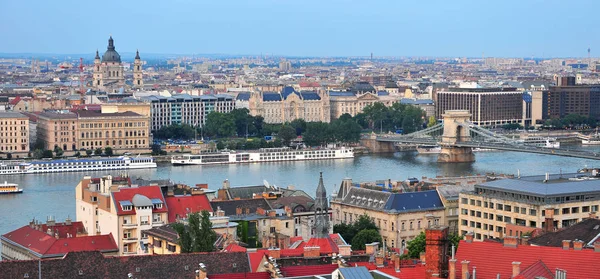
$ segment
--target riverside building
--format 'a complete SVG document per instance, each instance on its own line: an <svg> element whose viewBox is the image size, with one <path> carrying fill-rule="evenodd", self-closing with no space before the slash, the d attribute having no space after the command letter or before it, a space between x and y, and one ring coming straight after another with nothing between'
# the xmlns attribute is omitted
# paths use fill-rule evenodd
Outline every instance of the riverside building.
<svg viewBox="0 0 600 279"><path fill-rule="evenodd" d="M0 112L0 153L6 154L9 153L17 158L27 156L29 149L29 118L21 113L13 112Z"/></svg>

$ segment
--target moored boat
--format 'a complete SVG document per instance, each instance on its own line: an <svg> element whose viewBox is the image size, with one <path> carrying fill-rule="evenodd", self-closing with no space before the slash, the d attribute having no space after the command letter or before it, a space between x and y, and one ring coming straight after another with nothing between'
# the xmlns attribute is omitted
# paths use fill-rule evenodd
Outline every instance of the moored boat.
<svg viewBox="0 0 600 279"><path fill-rule="evenodd" d="M9 183L6 181L5 180L4 184L0 184L0 194L16 194L23 193L23 189L19 188L18 189L18 185L13 183Z"/></svg>

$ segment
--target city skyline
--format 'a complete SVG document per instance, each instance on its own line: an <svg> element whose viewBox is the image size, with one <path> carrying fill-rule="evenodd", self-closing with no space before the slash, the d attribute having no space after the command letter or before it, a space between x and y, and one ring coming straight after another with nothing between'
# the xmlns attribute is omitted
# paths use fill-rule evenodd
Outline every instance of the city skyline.
<svg viewBox="0 0 600 279"><path fill-rule="evenodd" d="M594 26L594 12L600 5L592 1L575 1L576 15L557 8L564 2L556 1L506 1L496 6L471 0L449 2L433 1L426 3L400 3L388 1L379 1L375 3L350 1L280 1L272 0L240 2L224 1L205 3L182 0L173 2L155 2L150 5L140 1L115 2L107 1L97 7L75 1L23 3L14 1L0 4L0 28L7 44L0 46L0 53L34 53L55 54L104 52L110 34L114 37L117 50L126 54L139 49L141 53L190 55L205 54L240 55L262 55L296 57L365 57L373 53L375 57L528 57L587 57L587 49L591 48L592 58L599 39L588 26ZM29 9L34 4L38 9Z"/></svg>

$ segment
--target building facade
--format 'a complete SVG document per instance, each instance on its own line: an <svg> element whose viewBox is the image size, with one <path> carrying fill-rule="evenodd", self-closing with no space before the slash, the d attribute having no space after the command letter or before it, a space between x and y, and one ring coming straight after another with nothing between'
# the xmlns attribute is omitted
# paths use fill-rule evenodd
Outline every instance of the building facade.
<svg viewBox="0 0 600 279"><path fill-rule="evenodd" d="M473 191L461 193L459 201L459 231L461 235L469 232L473 233L475 240L500 239L509 236L520 236L521 231L544 228L550 231L570 226L589 216L591 212L598 212L600 205L600 185L597 180L575 181L568 179L579 177L575 173L558 175L522 177L518 179L502 179L476 185Z"/></svg>
<svg viewBox="0 0 600 279"><path fill-rule="evenodd" d="M345 223L350 224L355 222L363 215L368 215L379 229L384 247L405 249L408 241L413 239L428 227L446 224L445 210L440 198L435 190L419 192L393 193L386 191L356 187L344 180L337 194L331 202L333 224Z"/></svg>
<svg viewBox="0 0 600 279"><path fill-rule="evenodd" d="M115 150L148 149L150 145L149 118L131 111L124 112L106 113L82 110L74 112L44 112L39 114L37 131L38 135L38 140L41 141L46 149L52 150L56 147L60 147L65 151L75 151L110 147Z"/></svg>
<svg viewBox="0 0 600 279"><path fill-rule="evenodd" d="M100 90L116 90L125 86L125 78L124 69L120 55L116 50L112 36L108 39L108 44L106 52L100 57L98 50L94 59L93 78L93 88ZM133 66L133 88L139 88L143 87L143 80L142 63L138 51L136 51L136 55Z"/></svg>
<svg viewBox="0 0 600 279"><path fill-rule="evenodd" d="M513 123L522 123L524 116L524 101L523 92L517 91L513 88L449 88L437 93L436 112L437 119L441 119L442 114L448 110L468 110L472 116L471 120L475 125L488 126L502 125Z"/></svg>
<svg viewBox="0 0 600 279"><path fill-rule="evenodd" d="M222 94L212 95L205 95L193 96L186 94L180 94L169 97L155 95L144 97L141 100L150 104L151 123L150 130L155 131L166 126L184 124L190 125L195 127L204 125L208 114L212 112L216 112L227 113L232 111L235 107L235 99L231 96Z"/></svg>
<svg viewBox="0 0 600 279"><path fill-rule="evenodd" d="M543 91L536 94L541 95L542 104L542 119L547 119L562 118L570 114L577 114L588 117L600 118L600 85L568 85L564 86L551 86L549 90Z"/></svg>
<svg viewBox="0 0 600 279"><path fill-rule="evenodd" d="M399 101L399 96L392 96L386 91L378 91L367 82L356 82L350 90L346 91L329 91L330 98L331 114L331 119L336 119L346 113L352 116L362 112L365 107L378 102L383 104L388 107Z"/></svg>
<svg viewBox="0 0 600 279"><path fill-rule="evenodd" d="M265 122L274 124L290 122L297 119L302 119L308 122L330 122L330 113L329 94L323 91L299 92L292 87L288 86L283 88L280 92L269 92L259 91L240 95L236 103L245 106L243 98L247 98L247 105L251 115L255 116L259 115L263 116Z"/></svg>
<svg viewBox="0 0 600 279"><path fill-rule="evenodd" d="M27 156L29 150L29 118L21 113L15 112L0 112L0 151L3 155L2 157L9 156L3 154L9 154L18 158Z"/></svg>
<svg viewBox="0 0 600 279"><path fill-rule="evenodd" d="M127 255L144 254L148 252L148 236L142 232L165 224L167 220L167 208L163 194L159 186L146 186L134 187L123 184L114 183L112 175L99 178L84 177L76 187L76 211L77 221L82 222L89 235L112 234L119 248L119 255ZM122 181L123 177L114 179Z"/></svg>

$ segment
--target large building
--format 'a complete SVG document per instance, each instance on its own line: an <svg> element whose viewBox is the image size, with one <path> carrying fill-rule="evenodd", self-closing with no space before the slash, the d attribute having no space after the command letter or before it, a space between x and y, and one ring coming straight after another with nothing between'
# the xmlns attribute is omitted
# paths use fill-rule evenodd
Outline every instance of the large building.
<svg viewBox="0 0 600 279"><path fill-rule="evenodd" d="M235 107L235 102L232 96L222 94L212 95L204 95L194 96L187 94L178 94L170 97L166 97L158 95L154 95L142 97L142 101L150 103L151 124L150 129L154 131L166 126L182 124L187 124L195 127L204 125L208 114L212 112L216 112L227 113L232 111Z"/></svg>
<svg viewBox="0 0 600 279"><path fill-rule="evenodd" d="M56 147L60 147L65 151L74 151L110 147L115 150L125 150L148 149L150 145L149 118L133 112L128 112L102 113L95 111L80 110L75 112L43 112L38 115L38 125L37 129L38 137L38 141L41 141L46 149L52 150Z"/></svg>
<svg viewBox="0 0 600 279"><path fill-rule="evenodd" d="M247 107L253 116L262 115L266 123L283 123L290 122L297 119L302 119L308 122L330 122L330 118L329 95L323 91L297 91L292 87L288 86L283 88L280 92L265 92L261 91L255 92L238 94L236 103L243 107Z"/></svg>
<svg viewBox="0 0 600 279"><path fill-rule="evenodd" d="M593 212L598 212L600 205L600 185L597 180L583 178L582 174L558 174L556 175L520 177L516 179L501 179L476 185L473 191L461 193L459 202L460 216L459 231L461 235L469 232L473 232L475 240L496 239L503 238L507 236L521 236L523 231L527 232L536 229L544 229L548 231L568 227L577 223L588 217Z"/></svg>
<svg viewBox="0 0 600 279"><path fill-rule="evenodd" d="M389 107L394 103L399 102L399 96L392 96L386 91L378 91L370 84L366 82L357 82L347 91L329 91L330 98L331 114L331 119L336 119L346 113L354 116L359 113L361 113L366 106L379 102Z"/></svg>
<svg viewBox="0 0 600 279"><path fill-rule="evenodd" d="M0 153L5 154L10 154L16 158L22 157L26 157L29 151L29 118L21 113L15 112L0 112ZM1 157L5 157L8 155L4 155Z"/></svg>
<svg viewBox="0 0 600 279"><path fill-rule="evenodd" d="M551 86L549 90L536 92L535 93L536 98L541 99L541 115L542 119L547 119L562 118L570 114L577 114L588 117L600 118L600 85L567 85L563 86Z"/></svg>
<svg viewBox="0 0 600 279"><path fill-rule="evenodd" d="M361 215L367 214L378 227L381 234L384 247L405 249L408 241L410 241L427 228L438 225L442 225L446 223L445 209L438 193L434 190L418 192L394 193L387 191L357 187L348 179L344 179L338 192L331 202L333 224L345 223L350 224L358 220Z"/></svg>
<svg viewBox="0 0 600 279"><path fill-rule="evenodd" d="M125 86L125 79L124 68L122 64L121 57L116 50L112 36L108 39L108 44L106 52L100 57L98 50L94 59L93 80L93 87L102 90L116 90ZM136 51L136 55L133 68L133 87L139 88L143 86L142 62L139 55L139 52Z"/></svg>
<svg viewBox="0 0 600 279"><path fill-rule="evenodd" d="M490 126L501 125L513 123L522 123L524 116L524 93L511 88L450 88L437 93L436 114L439 120L446 110L468 110L472 116L471 120L475 125Z"/></svg>
<svg viewBox="0 0 600 279"><path fill-rule="evenodd" d="M128 178L114 178L110 175L100 178L84 177L76 187L76 211L77 221L82 222L89 235L111 234L116 237L116 242L119 248L119 255L131 255L148 253L148 237L142 232L157 226L163 226L167 221L167 207L160 186L133 186L128 183Z"/></svg>

